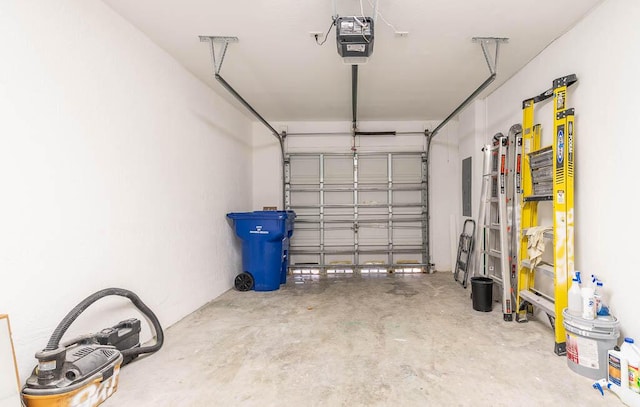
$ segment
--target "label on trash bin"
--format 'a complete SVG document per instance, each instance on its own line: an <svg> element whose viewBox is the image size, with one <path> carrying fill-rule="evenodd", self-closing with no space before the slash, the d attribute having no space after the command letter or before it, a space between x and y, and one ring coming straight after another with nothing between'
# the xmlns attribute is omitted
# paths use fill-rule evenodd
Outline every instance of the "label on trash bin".
<svg viewBox="0 0 640 407"><path fill-rule="evenodd" d="M264 230L261 229L263 228L261 225L257 225L255 230L250 230L249 233L252 234L268 234L271 232Z"/></svg>

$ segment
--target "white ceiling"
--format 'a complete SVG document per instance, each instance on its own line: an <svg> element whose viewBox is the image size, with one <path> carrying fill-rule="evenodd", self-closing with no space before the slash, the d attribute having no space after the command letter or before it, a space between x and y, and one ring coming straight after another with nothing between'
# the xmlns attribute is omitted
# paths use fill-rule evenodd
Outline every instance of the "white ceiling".
<svg viewBox="0 0 640 407"><path fill-rule="evenodd" d="M199 78L236 105L240 106L214 78L209 45L199 41L198 36L237 36L240 42L229 45L220 73L267 121L306 121L351 120L351 69L336 52L335 27L323 46L318 46L309 32L326 32L334 12L333 0L102 0L139 29ZM373 54L367 63L359 67L358 120L438 120L444 118L490 75L479 44L470 41L475 36L508 37L510 42L501 46L496 80L482 95L488 93L514 74L551 42L569 29L602 0L407 0L401 1L379 0ZM360 15L360 0L335 0L338 15ZM373 15L370 0L362 0L365 15ZM410 32L406 38L395 36L394 30ZM380 15L396 29L385 24Z"/></svg>

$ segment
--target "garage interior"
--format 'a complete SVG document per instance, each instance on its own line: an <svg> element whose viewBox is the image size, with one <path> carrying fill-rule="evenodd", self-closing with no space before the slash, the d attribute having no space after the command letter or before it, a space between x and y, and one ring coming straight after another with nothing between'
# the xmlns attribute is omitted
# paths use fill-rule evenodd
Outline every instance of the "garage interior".
<svg viewBox="0 0 640 407"><path fill-rule="evenodd" d="M125 298L104 298L82 311L64 333L64 340L96 332L130 318L141 320L140 350L160 346L119 369L117 389L98 388L75 405L130 406L467 405L638 405L638 396L595 390L592 374L607 370L606 339L588 340L571 330L572 317L563 317L574 273L581 272L583 287L601 280L599 296L617 322L614 341L620 346L626 337L640 339L640 323L636 312L640 286L627 226L635 232L633 172L637 140L632 123L636 106L640 5L634 0L544 0L530 3L445 1L327 0L305 4L290 0L247 2L64 0L55 2L10 0L0 3L0 42L6 62L0 65L1 140L0 265L5 281L0 287L0 315L8 315L11 329L0 330L3 366L0 407L19 405L28 378L50 367L37 358L66 314L91 294L113 287L129 290L145 303L163 327L160 335L149 316ZM243 244L228 213L294 211L294 234L280 243L286 258L286 282L272 290L238 290L235 280L243 270ZM527 200L526 185L539 189L527 152L545 148L554 165L547 198ZM503 142L511 148L503 174L511 187L491 191L487 157L499 157ZM595 365L571 365L573 340L595 352ZM540 227L539 265L522 260L529 255L525 232ZM489 310L478 310L479 291L477 276L491 280ZM491 228L501 233L499 261L491 262ZM467 234L474 242L462 265L460 243ZM497 225L484 219L490 211L502 211ZM512 194L505 199L490 200L489 193ZM461 265L468 268L462 285L458 279ZM569 163L568 172L559 175L560 163Z"/></svg>

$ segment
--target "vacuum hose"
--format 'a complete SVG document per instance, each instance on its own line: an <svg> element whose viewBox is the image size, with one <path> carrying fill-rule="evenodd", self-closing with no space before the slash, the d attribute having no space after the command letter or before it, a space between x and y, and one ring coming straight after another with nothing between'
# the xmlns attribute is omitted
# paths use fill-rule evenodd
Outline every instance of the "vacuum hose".
<svg viewBox="0 0 640 407"><path fill-rule="evenodd" d="M49 351L57 349L63 336L72 323L76 320L78 316L92 304L103 297L114 295L125 297L129 299L151 322L155 332L156 340L153 345L128 349L121 351L123 356L135 356L148 353L154 353L162 347L164 336L162 328L157 318L150 308L147 307L136 294L125 289L117 288L108 288L99 291L87 297L72 309L63 319L58 325L51 336L44 351Z"/></svg>

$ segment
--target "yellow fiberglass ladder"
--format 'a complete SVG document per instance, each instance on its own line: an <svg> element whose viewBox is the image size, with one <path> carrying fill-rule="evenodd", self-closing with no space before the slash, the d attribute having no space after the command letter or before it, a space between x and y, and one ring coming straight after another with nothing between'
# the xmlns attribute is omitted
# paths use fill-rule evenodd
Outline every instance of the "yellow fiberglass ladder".
<svg viewBox="0 0 640 407"><path fill-rule="evenodd" d="M520 232L519 236L516 321L525 323L536 308L546 314L553 329L555 339L554 352L558 355L566 355L566 342L562 311L567 307L568 279L574 272L574 219L573 212L574 190L574 155L575 149L574 108L567 108L567 88L578 80L575 74L553 80L553 87L540 95L523 101L522 139L517 143L516 176L520 181L517 191L520 198ZM535 104L553 97L554 105L554 129L552 145L541 148L541 126L534 123ZM552 203L552 221L547 225L539 225L539 205L545 202ZM544 256L544 248L550 242L553 247L553 261L547 261L548 256Z"/></svg>
<svg viewBox="0 0 640 407"><path fill-rule="evenodd" d="M510 161L508 157L509 139L501 133L497 133L493 139L493 143L486 145L483 149L484 156L483 173L479 211L476 242L478 242L474 264L474 276L488 276L501 287L501 301L504 321L511 321L513 317L513 311L512 286L510 268L509 230L507 212L509 186L512 173L509 168Z"/></svg>

